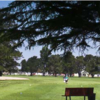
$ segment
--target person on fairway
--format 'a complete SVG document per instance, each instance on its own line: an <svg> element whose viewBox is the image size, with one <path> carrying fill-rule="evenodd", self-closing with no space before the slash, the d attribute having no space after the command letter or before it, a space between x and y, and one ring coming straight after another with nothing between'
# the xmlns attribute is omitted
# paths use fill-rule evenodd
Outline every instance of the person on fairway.
<svg viewBox="0 0 100 100"><path fill-rule="evenodd" d="M64 82L67 83L68 81L68 76L64 76Z"/></svg>

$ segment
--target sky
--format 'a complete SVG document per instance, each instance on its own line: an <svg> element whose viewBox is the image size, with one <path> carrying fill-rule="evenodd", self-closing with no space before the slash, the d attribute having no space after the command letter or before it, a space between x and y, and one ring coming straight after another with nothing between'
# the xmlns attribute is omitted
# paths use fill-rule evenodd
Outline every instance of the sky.
<svg viewBox="0 0 100 100"><path fill-rule="evenodd" d="M40 51L42 48L42 46L37 46L35 47L30 50L25 50L25 47L18 48L20 52L22 52L23 57L18 61L19 63L24 59L29 60L27 59L33 56L37 56L39 59L40 55ZM0 3L0 8L5 7L10 3L13 1L9 1L7 0L5 1L1 0ZM90 50L85 52L86 54L99 55L96 53L96 49L88 49ZM73 53L73 54L76 58L76 56L80 56L83 54L81 53L77 50L76 49ZM52 54L61 54L64 52L62 51L55 51L57 52L52 52Z"/></svg>

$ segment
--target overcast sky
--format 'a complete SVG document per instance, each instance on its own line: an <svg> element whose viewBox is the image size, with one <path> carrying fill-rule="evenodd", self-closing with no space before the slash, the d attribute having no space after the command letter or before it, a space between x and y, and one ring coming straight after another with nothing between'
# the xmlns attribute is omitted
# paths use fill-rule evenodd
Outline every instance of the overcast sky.
<svg viewBox="0 0 100 100"><path fill-rule="evenodd" d="M42 48L42 46L35 46L37 47L33 47L35 48L30 50L25 50L25 47L22 47L18 49L23 53L23 58L22 58L17 62L21 62L22 59L26 59L26 60L31 57L33 56L37 56L39 59L40 55L40 51ZM12 1L7 1L9 0L5 1L0 1L0 8L5 7ZM88 49L90 50L85 53L87 54L98 55L96 53L96 49ZM77 50L76 49L73 53L74 56L81 56L81 53ZM53 54L61 54L64 52L62 51L56 51L58 52L53 52Z"/></svg>

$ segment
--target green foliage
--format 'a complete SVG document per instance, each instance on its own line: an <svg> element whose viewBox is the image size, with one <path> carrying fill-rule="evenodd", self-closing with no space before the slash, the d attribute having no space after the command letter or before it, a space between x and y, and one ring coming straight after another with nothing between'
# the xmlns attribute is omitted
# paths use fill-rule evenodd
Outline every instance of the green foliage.
<svg viewBox="0 0 100 100"><path fill-rule="evenodd" d="M23 71L28 72L27 63L25 59L21 61L21 71L23 72L25 72Z"/></svg>
<svg viewBox="0 0 100 100"><path fill-rule="evenodd" d="M23 2L17 1L13 1L8 7L1 9L0 10L0 34L4 33L0 38L0 40L1 42L6 40L7 41L16 40L18 44L17 46L21 46L25 40L28 42L28 46L29 48L37 44L38 43L39 45L43 45L47 44L50 45L51 50L60 49L61 49L64 47L65 47L69 50L73 49L75 46L76 48L78 47L83 50L84 50L89 47L93 47L94 46L89 44L91 44L91 41L95 43L95 45L99 45L96 43L100 41L100 32L99 28L100 22L99 18L100 12L100 3L98 2L93 1L88 2L72 1L61 1L56 2L48 1L44 2L38 1L30 1L32 2L27 1ZM9 29L8 27L3 27L1 26L6 24L9 25ZM10 25L8 24L12 22L15 25L10 24ZM98 50L100 49L99 47Z"/></svg>
<svg viewBox="0 0 100 100"><path fill-rule="evenodd" d="M49 55L51 54L47 46L44 46L40 52L40 55L42 63L45 64L45 63L48 59Z"/></svg>
<svg viewBox="0 0 100 100"><path fill-rule="evenodd" d="M87 71L92 75L93 78L94 76L94 74L99 73L99 68L98 70L100 62L100 58L92 55L86 55L84 59L85 60L86 70Z"/></svg>
<svg viewBox="0 0 100 100"><path fill-rule="evenodd" d="M26 61L25 59L23 60L22 60L21 64L22 66L21 71L24 72L30 72L31 73L30 76L34 75L33 74L33 72L37 72L37 71L39 67L39 62L40 64L39 60L40 61L37 57L38 56L34 56L30 58Z"/></svg>
<svg viewBox="0 0 100 100"><path fill-rule="evenodd" d="M50 51L47 46L44 46L40 52L40 57L41 57L40 61L41 59L41 64L43 72L43 76L45 76L46 67L47 67L48 58L50 55L51 54Z"/></svg>
<svg viewBox="0 0 100 100"><path fill-rule="evenodd" d="M5 70L10 72L16 70L16 66L18 66L19 65L16 60L18 60L22 55L23 54L16 49L12 49L12 46L16 43L12 42L3 42L5 43L0 43L0 71L4 71L2 70L6 71Z"/></svg>
<svg viewBox="0 0 100 100"><path fill-rule="evenodd" d="M3 66L0 66L0 71L2 71L4 69Z"/></svg>
<svg viewBox="0 0 100 100"><path fill-rule="evenodd" d="M65 52L62 59L63 61L63 73L68 74L71 76L75 71L75 58L70 51L66 51L68 52Z"/></svg>
<svg viewBox="0 0 100 100"><path fill-rule="evenodd" d="M61 59L59 55L51 55L49 58L48 62L48 66L49 68L48 69L49 73L52 73L56 76L57 73L61 73L62 69L62 64Z"/></svg>
<svg viewBox="0 0 100 100"><path fill-rule="evenodd" d="M37 71L38 67L38 60L36 56L32 56L34 57L29 58L27 62L27 66L28 66L30 73L31 71L31 75L32 77L32 73Z"/></svg>

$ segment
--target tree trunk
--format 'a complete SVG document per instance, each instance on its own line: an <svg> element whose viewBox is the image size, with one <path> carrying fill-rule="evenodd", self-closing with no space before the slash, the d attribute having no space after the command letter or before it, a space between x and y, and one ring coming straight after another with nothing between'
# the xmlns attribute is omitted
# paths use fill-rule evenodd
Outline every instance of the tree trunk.
<svg viewBox="0 0 100 100"><path fill-rule="evenodd" d="M2 76L2 71L0 71L0 76Z"/></svg>
<svg viewBox="0 0 100 100"><path fill-rule="evenodd" d="M32 72L32 67L30 67L30 74L31 72L30 76L32 76L33 70Z"/></svg>
<svg viewBox="0 0 100 100"><path fill-rule="evenodd" d="M31 73L30 76L32 76L32 71L29 73Z"/></svg>
<svg viewBox="0 0 100 100"><path fill-rule="evenodd" d="M43 68L43 76L45 76L45 72Z"/></svg>
<svg viewBox="0 0 100 100"><path fill-rule="evenodd" d="M55 77L57 77L57 74L55 72Z"/></svg>
<svg viewBox="0 0 100 100"><path fill-rule="evenodd" d="M72 75L70 72L69 74L70 78Z"/></svg>
<svg viewBox="0 0 100 100"><path fill-rule="evenodd" d="M43 72L43 76L45 76L45 72Z"/></svg>
<svg viewBox="0 0 100 100"><path fill-rule="evenodd" d="M92 78L94 78L94 74L91 74Z"/></svg>
<svg viewBox="0 0 100 100"><path fill-rule="evenodd" d="M44 64L43 71L43 76L45 76L45 66Z"/></svg>
<svg viewBox="0 0 100 100"><path fill-rule="evenodd" d="M57 76L57 74L55 70L54 75L56 78Z"/></svg>
<svg viewBox="0 0 100 100"><path fill-rule="evenodd" d="M80 72L78 73L79 77L81 77L81 73Z"/></svg>
<svg viewBox="0 0 100 100"><path fill-rule="evenodd" d="M10 76L11 74L11 70L9 70Z"/></svg>

